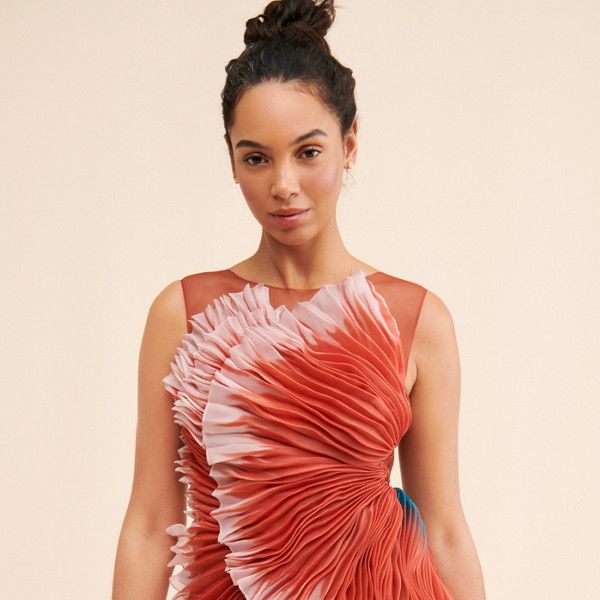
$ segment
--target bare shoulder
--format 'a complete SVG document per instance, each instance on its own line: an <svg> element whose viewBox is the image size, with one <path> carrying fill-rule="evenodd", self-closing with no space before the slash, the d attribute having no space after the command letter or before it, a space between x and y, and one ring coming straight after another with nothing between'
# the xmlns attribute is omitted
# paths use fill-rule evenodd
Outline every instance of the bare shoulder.
<svg viewBox="0 0 600 600"><path fill-rule="evenodd" d="M440 296L428 289L425 294L422 305L418 324L417 331L422 337L427 338L443 335L443 332L454 328L453 318L447 305Z"/></svg>
<svg viewBox="0 0 600 600"><path fill-rule="evenodd" d="M156 294L151 303L147 314L140 351L140 359L144 365L150 367L144 371L151 377L153 372L167 371L171 359L184 336L187 332L187 318L184 293L180 280L175 280L165 286Z"/></svg>
<svg viewBox="0 0 600 600"><path fill-rule="evenodd" d="M185 300L181 280L177 279L164 286L156 295L152 301L149 309L147 322L159 335L163 334L179 336L187 328Z"/></svg>
<svg viewBox="0 0 600 600"><path fill-rule="evenodd" d="M179 313L182 308L185 308L185 304L182 284L180 279L176 279L161 288L151 302L151 310L167 315L171 315Z"/></svg>
<svg viewBox="0 0 600 600"><path fill-rule="evenodd" d="M428 357L434 357L438 358L442 355L454 353L456 346L456 337L453 317L447 305L439 295L428 289L423 300L413 342L417 371L422 370L428 363Z"/></svg>

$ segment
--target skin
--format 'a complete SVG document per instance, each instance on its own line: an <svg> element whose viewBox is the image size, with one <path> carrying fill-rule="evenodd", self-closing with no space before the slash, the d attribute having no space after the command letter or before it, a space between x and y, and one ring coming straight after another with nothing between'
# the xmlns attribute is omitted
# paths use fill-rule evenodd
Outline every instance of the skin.
<svg viewBox="0 0 600 600"><path fill-rule="evenodd" d="M358 120L344 137L341 133L339 121L310 91L294 83L267 82L247 90L239 100L227 142L233 175L237 178L248 207L262 228L257 252L231 269L241 277L279 287L310 289L341 280L358 266L367 274L379 270L353 257L343 245L335 214L343 180L343 169L356 160ZM409 359L405 387L410 396L413 415L412 424L398 448L403 488L421 509L440 576L456 600L485 600L483 581L477 555L460 503L458 475L458 425L460 386L460 366L454 326L449 310L439 297L429 290L424 300ZM131 494L118 545L113 586L113 600L164 600L172 568L166 567L174 540L163 529L174 522L184 522L184 488L173 468L179 444L179 430L173 421L170 397L160 381L169 370L171 360L186 329L185 305L180 281L176 279L160 292L150 307L142 341L139 360L139 389L134 476ZM280 207L309 208L307 218L295 227L281 227L269 214ZM291 144L297 137L317 129L325 132ZM243 140L261 144L264 148L237 144Z"/></svg>

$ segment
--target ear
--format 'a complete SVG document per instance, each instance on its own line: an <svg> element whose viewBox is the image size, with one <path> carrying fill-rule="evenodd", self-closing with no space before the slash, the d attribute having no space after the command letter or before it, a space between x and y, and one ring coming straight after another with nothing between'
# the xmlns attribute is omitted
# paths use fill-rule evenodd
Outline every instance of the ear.
<svg viewBox="0 0 600 600"><path fill-rule="evenodd" d="M354 119L354 120L350 129L344 138L344 166L351 162L356 164L357 154L357 144L358 122L358 115Z"/></svg>
<svg viewBox="0 0 600 600"><path fill-rule="evenodd" d="M235 178L236 178L235 165L233 154L230 141L228 136L226 132L224 135L224 139L226 143L228 150L233 176Z"/></svg>

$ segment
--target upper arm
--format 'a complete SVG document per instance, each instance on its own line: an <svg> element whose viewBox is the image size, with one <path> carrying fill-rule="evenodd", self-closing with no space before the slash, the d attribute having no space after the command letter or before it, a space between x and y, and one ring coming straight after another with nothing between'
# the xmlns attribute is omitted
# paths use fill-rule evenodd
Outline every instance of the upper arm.
<svg viewBox="0 0 600 600"><path fill-rule="evenodd" d="M140 347L138 365L138 389L134 476L126 519L132 520L146 532L164 531L165 526L181 521L185 504L184 485L179 481L174 462L179 456L177 451L180 445L179 428L173 419L172 399L164 387L162 380L168 373L177 348L187 330L187 324L183 291L180 281L176 280L168 285L156 296L149 309Z"/></svg>
<svg viewBox="0 0 600 600"><path fill-rule="evenodd" d="M417 367L417 378L410 395L412 423L398 446L403 489L414 500L424 520L430 537L448 538L465 523L460 500L458 470L458 423L460 396L460 366L458 349L452 317L444 302L429 290L424 299L413 341L413 350Z"/></svg>

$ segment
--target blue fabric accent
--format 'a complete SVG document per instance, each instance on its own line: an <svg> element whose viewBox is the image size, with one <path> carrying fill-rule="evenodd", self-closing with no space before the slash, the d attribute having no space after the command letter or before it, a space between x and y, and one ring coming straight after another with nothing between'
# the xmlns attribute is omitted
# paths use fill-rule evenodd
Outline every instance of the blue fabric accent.
<svg viewBox="0 0 600 600"><path fill-rule="evenodd" d="M427 530L423 519L417 506L404 490L398 487L394 487L398 501L401 503L404 514L404 520L410 519L413 514L416 518L420 525L424 535L427 537Z"/></svg>

